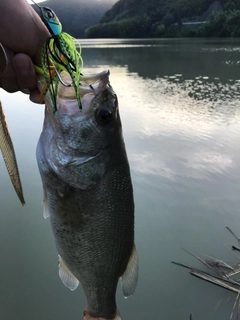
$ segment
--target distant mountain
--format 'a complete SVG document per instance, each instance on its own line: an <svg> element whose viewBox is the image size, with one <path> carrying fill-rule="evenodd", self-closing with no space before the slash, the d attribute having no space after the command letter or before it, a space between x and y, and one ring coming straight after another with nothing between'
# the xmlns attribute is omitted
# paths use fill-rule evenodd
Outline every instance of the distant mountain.
<svg viewBox="0 0 240 320"><path fill-rule="evenodd" d="M117 0L49 0L39 4L42 5L47 6L54 10L54 11L63 25L63 30L68 33L77 38L85 37L84 30L88 27L99 22L99 21L103 16L112 6ZM34 9L38 12L37 6L33 5Z"/></svg>
<svg viewBox="0 0 240 320"><path fill-rule="evenodd" d="M63 26L63 30L77 38L115 38L172 37L206 37L210 36L219 37L240 37L240 0L118 0L47 0L41 4L48 6L54 10L59 18Z"/></svg>
<svg viewBox="0 0 240 320"><path fill-rule="evenodd" d="M240 36L240 0L119 0L104 14L99 23L88 28L86 32L87 37L92 38L106 37L127 38L135 37L136 38L148 37L203 36ZM208 23L197 25L196 21L206 22L206 19ZM184 27L184 22L188 26Z"/></svg>

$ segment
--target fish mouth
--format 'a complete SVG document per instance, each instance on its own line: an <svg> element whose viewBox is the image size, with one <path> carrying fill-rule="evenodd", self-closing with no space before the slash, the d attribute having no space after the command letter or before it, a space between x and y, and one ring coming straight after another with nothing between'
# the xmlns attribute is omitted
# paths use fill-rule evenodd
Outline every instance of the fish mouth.
<svg viewBox="0 0 240 320"><path fill-rule="evenodd" d="M81 76L80 81L81 81L80 90L80 96L82 97L86 94L92 93L96 94L107 89L107 85L109 84L109 78L110 72L109 70L105 70L103 71L98 73L92 74L88 74ZM58 96L59 98L70 99L76 99L76 95L73 86L69 87L67 87L62 84L60 84L58 92ZM62 78L66 84L70 84L71 79L70 79L69 75L66 76Z"/></svg>
<svg viewBox="0 0 240 320"><path fill-rule="evenodd" d="M82 107L80 110L76 102L77 100L76 93L74 87L71 85L72 81L70 76L64 72L60 74L62 82L60 82L58 86L57 101L57 109L58 113L66 113L66 111L69 115L73 112L75 115L77 110L84 114L89 113L89 107L91 104L91 102L97 94L109 88L110 86L109 78L110 72L109 70L104 70L98 73L84 74L80 79L80 95ZM50 96L48 93L45 97L45 103L47 107L53 111L53 108ZM44 86L44 82L40 81L38 86L40 91L40 93Z"/></svg>

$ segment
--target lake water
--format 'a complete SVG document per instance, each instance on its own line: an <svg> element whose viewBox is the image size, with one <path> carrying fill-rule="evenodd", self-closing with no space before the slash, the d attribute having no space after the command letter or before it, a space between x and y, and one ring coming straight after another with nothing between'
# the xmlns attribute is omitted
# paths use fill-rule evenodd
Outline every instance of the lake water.
<svg viewBox="0 0 240 320"><path fill-rule="evenodd" d="M229 319L235 298L234 294L191 276L187 270L171 264L172 260L202 268L199 262L180 249L184 248L196 254L208 254L231 263L240 262L226 247L237 243L224 226L230 226L240 237L240 40L171 40L82 40L85 71L94 72L110 68L112 85L118 95L125 142L130 163L135 194L136 214L136 242L140 263L140 275L138 287L134 296L126 300L118 289L117 302L123 320L170 319L188 320L190 313L194 313L194 320L216 319L220 320ZM0 307L1 320L80 320L86 304L82 289L71 292L63 286L58 276L57 255L49 221L42 218L42 188L35 158L35 150L43 121L43 106L32 104L24 94L7 94L1 90L0 94L14 143L24 190L26 206L22 208L14 192L1 157L0 162L0 272L1 276Z"/></svg>

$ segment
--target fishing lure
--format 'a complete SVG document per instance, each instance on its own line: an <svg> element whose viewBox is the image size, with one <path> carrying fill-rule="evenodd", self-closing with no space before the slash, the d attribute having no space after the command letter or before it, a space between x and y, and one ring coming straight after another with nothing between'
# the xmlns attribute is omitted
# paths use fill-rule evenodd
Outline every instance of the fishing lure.
<svg viewBox="0 0 240 320"><path fill-rule="evenodd" d="M40 6L32 0L32 2L38 6L40 10L40 17L48 29L51 35L44 44L42 49L41 56L42 72L46 82L46 86L43 91L44 95L48 89L49 90L54 109L55 114L57 110L57 102L56 100L59 81L65 86L72 86L74 87L80 111L82 108L80 94L80 84L81 70L83 65L83 61L81 55L81 48L79 44L80 51L78 51L74 42L75 40L72 36L62 31L62 26L59 20L53 10L44 6ZM61 73L65 71L71 76L72 84L67 84L62 80ZM36 71L40 71L38 67Z"/></svg>

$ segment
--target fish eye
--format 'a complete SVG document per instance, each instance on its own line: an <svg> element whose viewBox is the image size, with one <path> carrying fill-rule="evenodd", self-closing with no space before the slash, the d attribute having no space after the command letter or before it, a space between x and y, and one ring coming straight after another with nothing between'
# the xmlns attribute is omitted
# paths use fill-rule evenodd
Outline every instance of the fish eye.
<svg viewBox="0 0 240 320"><path fill-rule="evenodd" d="M54 18L54 13L49 9L47 10L46 10L45 14L46 18L50 19L53 18Z"/></svg>
<svg viewBox="0 0 240 320"><path fill-rule="evenodd" d="M100 109L96 115L96 119L99 124L103 124L104 125L110 123L111 119L112 121L113 116L112 111L107 108L102 108L104 109Z"/></svg>

